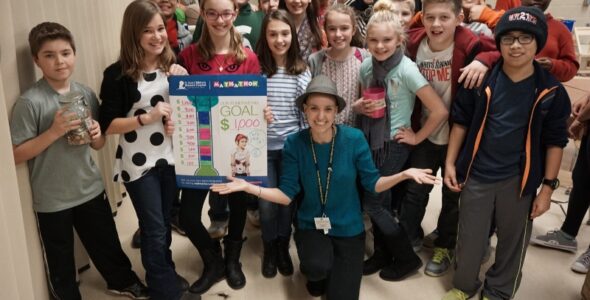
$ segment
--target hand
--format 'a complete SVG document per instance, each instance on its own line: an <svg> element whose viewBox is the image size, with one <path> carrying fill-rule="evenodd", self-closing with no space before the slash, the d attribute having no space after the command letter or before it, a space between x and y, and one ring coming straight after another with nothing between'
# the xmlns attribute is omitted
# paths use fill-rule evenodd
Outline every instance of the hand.
<svg viewBox="0 0 590 300"><path fill-rule="evenodd" d="M546 57L536 58L537 63L539 63L541 67L547 70L551 70L552 66L552 61L550 58Z"/></svg>
<svg viewBox="0 0 590 300"><path fill-rule="evenodd" d="M267 105L263 110L263 113L266 120L268 124L271 124L274 120L274 115L273 115L271 107Z"/></svg>
<svg viewBox="0 0 590 300"><path fill-rule="evenodd" d="M362 114L368 117L372 117L371 115L372 113L381 108L376 106L379 102L380 101L369 100L365 100L365 99L361 97L352 104L352 107L355 112L359 114Z"/></svg>
<svg viewBox="0 0 590 300"><path fill-rule="evenodd" d="M94 141L98 140L101 136L101 130L98 122L94 120L91 120L91 125L89 129L91 140Z"/></svg>
<svg viewBox="0 0 590 300"><path fill-rule="evenodd" d="M414 146L414 145L418 144L415 132L410 128L399 128L394 138L398 143L403 143Z"/></svg>
<svg viewBox="0 0 590 300"><path fill-rule="evenodd" d="M472 22L479 21L480 18L482 13L486 6L485 4L477 4L479 5L474 5L469 8L469 19L466 21Z"/></svg>
<svg viewBox="0 0 590 300"><path fill-rule="evenodd" d="M165 118L164 121L164 131L167 136L172 136L174 132L175 128L174 121L170 118Z"/></svg>
<svg viewBox="0 0 590 300"><path fill-rule="evenodd" d="M170 104L162 101L159 101L154 108L150 110L150 112L146 114L147 118L142 119L145 124L150 124L163 119L161 118L168 119L171 117L172 111ZM147 122L143 119L148 119Z"/></svg>
<svg viewBox="0 0 590 300"><path fill-rule="evenodd" d="M246 188L251 184L244 180L245 179L238 178L231 176L227 176L227 179L231 181L230 182L219 184L213 184L210 188L211 191L217 192L222 195L228 194L241 191L245 191L247 189Z"/></svg>
<svg viewBox="0 0 590 300"><path fill-rule="evenodd" d="M77 119L75 113L71 112L65 112L64 109L59 109L56 113L52 124L49 130L51 130L58 138L64 136L68 132L75 129L79 128L81 124L81 120Z"/></svg>
<svg viewBox="0 0 590 300"><path fill-rule="evenodd" d="M578 117L579 114L586 104L590 102L590 95L588 95L588 97L584 99L582 99L575 101L572 102L572 106L571 110L574 117Z"/></svg>
<svg viewBox="0 0 590 300"><path fill-rule="evenodd" d="M568 133L569 137L574 139L575 140L580 140L584 133L586 129L586 128L585 124L578 121L579 120L574 120L571 124L568 129Z"/></svg>
<svg viewBox="0 0 590 300"><path fill-rule="evenodd" d="M460 184L457 182L456 175L456 170L454 165L449 165L448 163L445 167L444 182L445 184L451 191L456 192L460 192L462 188Z"/></svg>
<svg viewBox="0 0 590 300"><path fill-rule="evenodd" d="M411 179L415 181L419 184L440 184L440 179L436 178L436 176L432 175L432 170L430 169L423 169L411 168L403 171L403 174L406 178Z"/></svg>
<svg viewBox="0 0 590 300"><path fill-rule="evenodd" d="M177 64L173 64L169 67L171 68L166 73L167 76L184 75L188 75L188 74L187 70L183 67Z"/></svg>
<svg viewBox="0 0 590 300"><path fill-rule="evenodd" d="M539 193L534 200L532 206L532 210L530 216L531 220L542 215L544 213L549 210L551 201L552 189L544 184Z"/></svg>
<svg viewBox="0 0 590 300"><path fill-rule="evenodd" d="M464 87L470 89L474 87L479 87L482 83L486 73L489 68L482 63L476 60L474 60L468 65L460 69L461 74L458 80L459 84L465 79L464 83Z"/></svg>

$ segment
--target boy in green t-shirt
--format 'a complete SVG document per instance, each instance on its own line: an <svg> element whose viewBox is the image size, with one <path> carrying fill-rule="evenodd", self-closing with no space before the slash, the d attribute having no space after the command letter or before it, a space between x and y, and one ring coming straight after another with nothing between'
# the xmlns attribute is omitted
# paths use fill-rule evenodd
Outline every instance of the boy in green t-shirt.
<svg viewBox="0 0 590 300"><path fill-rule="evenodd" d="M10 124L14 156L16 164L27 162L33 195L33 208L36 214L50 290L56 299L82 299L77 285L72 228L76 230L92 261L107 283L109 292L135 299L149 299L147 289L132 270L130 261L122 250L99 170L92 159L90 149L101 149L105 141L97 121L98 102L95 94L88 87L69 80L74 70L76 49L72 35L68 29L57 23L45 22L34 27L29 34L29 43L35 64L41 69L44 76L20 96L14 107ZM81 120L71 120L75 115L60 106L59 99L70 92L82 95L92 114L92 120L86 122L92 142L84 145L70 145L63 135L82 126Z"/></svg>

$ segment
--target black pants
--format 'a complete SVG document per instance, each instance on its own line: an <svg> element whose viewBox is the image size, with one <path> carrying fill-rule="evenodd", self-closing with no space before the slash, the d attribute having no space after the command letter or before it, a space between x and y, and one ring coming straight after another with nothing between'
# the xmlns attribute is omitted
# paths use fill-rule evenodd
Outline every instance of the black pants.
<svg viewBox="0 0 590 300"><path fill-rule="evenodd" d="M590 184L588 184L590 177L590 154L588 145L589 141L587 134L582 139L576 163L572 173L573 186L570 194L566 218L561 228L561 230L572 236L577 236L581 224L590 204Z"/></svg>
<svg viewBox="0 0 590 300"><path fill-rule="evenodd" d="M409 237L412 242L423 238L424 234L421 223L425 215L426 209L429 199L429 195L433 188L433 185L429 185L419 184L413 181L407 181L407 186L406 195L401 204L400 220ZM442 186L442 206L437 225L439 236L434 243L436 247L451 249L455 248L457 233L457 227L459 215L459 211L458 206L460 193L453 192L445 185ZM415 147L410 156L410 167L417 168L426 168L431 169L435 175L440 167L444 175L444 166L447 150L447 145L437 145L426 139Z"/></svg>
<svg viewBox="0 0 590 300"><path fill-rule="evenodd" d="M361 285L363 260L364 256L365 236L364 232L359 235L350 237L335 237L323 234L323 232L316 230L296 230L294 237L300 261L300 269L302 273L308 280L313 281L327 280L327 299L350 300L358 299Z"/></svg>
<svg viewBox="0 0 590 300"><path fill-rule="evenodd" d="M53 297L57 299L82 299L76 281L76 269L74 255L73 227L75 229L96 268L105 280L109 288L121 289L131 285L139 280L136 274L132 271L130 261L122 249L108 200L103 192L88 202L72 208L52 213L36 213L39 232L41 238L49 283L49 287Z"/></svg>
<svg viewBox="0 0 590 300"><path fill-rule="evenodd" d="M209 190L191 189L183 189L181 199L181 207L179 215L181 225L194 246L200 251L204 249L211 249L213 246L213 242L203 224L201 218L202 211L205 199ZM246 203L245 199L248 194L242 192L238 192L227 196L230 212L230 217L228 227L228 234L226 238L236 241L241 240L245 224L246 216Z"/></svg>

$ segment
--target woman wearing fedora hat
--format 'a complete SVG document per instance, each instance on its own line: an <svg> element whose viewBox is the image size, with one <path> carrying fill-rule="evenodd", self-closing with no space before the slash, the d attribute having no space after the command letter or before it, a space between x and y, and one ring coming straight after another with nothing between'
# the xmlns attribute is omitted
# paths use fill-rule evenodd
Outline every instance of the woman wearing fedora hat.
<svg viewBox="0 0 590 300"><path fill-rule="evenodd" d="M334 82L325 75L319 75L313 79L307 88L306 93L297 98L296 105L305 115L310 127L287 137L283 150L282 172L278 188L265 188L251 184L241 179L230 177L228 183L213 185L211 189L222 194L244 191L268 201L288 205L297 194L302 192L303 198L297 207L296 231L294 236L301 265L301 271L307 278L306 286L311 295L318 296L327 293L327 299L358 299L362 274L365 235L357 182L366 190L377 193L390 188L403 180L412 179L419 183L434 184L439 182L429 169L409 169L391 176L380 177L379 172L374 165L368 145L361 131L344 125L335 125L336 114L344 108L346 104L343 98L338 95Z"/></svg>

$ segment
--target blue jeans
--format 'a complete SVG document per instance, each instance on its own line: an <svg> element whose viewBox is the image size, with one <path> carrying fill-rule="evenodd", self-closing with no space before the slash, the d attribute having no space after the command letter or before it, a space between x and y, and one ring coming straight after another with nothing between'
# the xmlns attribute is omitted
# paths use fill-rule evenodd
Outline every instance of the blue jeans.
<svg viewBox="0 0 590 300"><path fill-rule="evenodd" d="M396 220L393 217L391 213L391 193L389 189L378 194L367 192L365 192L363 201L364 209L370 217L374 225L375 225L387 236L398 234L400 227ZM381 176L389 176L400 172L405 164L409 156L410 150L408 145L398 143L394 141L390 141L387 145L387 150L386 157L381 166L378 166L379 171Z"/></svg>
<svg viewBox="0 0 590 300"><path fill-rule="evenodd" d="M292 231L291 227L293 218L294 200L287 206L260 199L259 200L259 208L262 236L263 241L269 242L278 238L279 237L289 239ZM269 187L278 187L281 170L282 150L269 150L267 153L267 164Z"/></svg>
<svg viewBox="0 0 590 300"><path fill-rule="evenodd" d="M139 179L124 184L129 194L138 218L141 237L141 252L142 262L146 272L146 282L150 290L151 299L179 299L182 293L170 250L171 239L170 212L176 192L175 172L173 166L155 167Z"/></svg>

